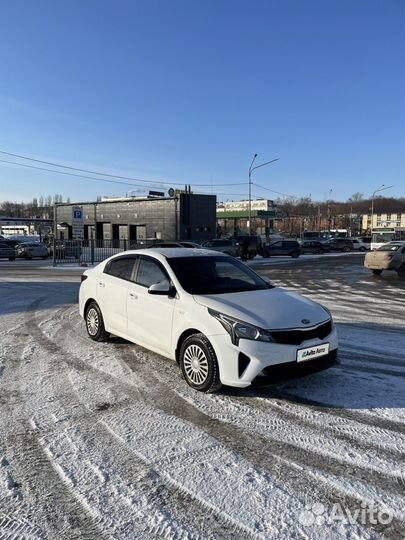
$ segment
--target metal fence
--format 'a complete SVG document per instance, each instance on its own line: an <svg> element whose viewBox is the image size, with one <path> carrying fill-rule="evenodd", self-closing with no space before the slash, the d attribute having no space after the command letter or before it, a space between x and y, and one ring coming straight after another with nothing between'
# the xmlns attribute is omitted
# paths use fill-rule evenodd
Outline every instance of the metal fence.
<svg viewBox="0 0 405 540"><path fill-rule="evenodd" d="M131 249L138 249L148 247L163 240L146 240L135 242L131 242L128 240L99 240L90 239L86 240L55 240L53 246L53 261L54 265L65 264L79 264L83 263L92 264L100 262L113 255Z"/></svg>

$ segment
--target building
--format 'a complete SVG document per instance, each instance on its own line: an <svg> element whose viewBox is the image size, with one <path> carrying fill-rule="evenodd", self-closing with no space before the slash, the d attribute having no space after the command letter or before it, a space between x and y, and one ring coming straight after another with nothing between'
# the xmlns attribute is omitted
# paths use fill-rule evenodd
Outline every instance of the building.
<svg viewBox="0 0 405 540"><path fill-rule="evenodd" d="M70 204L64 203L55 205L55 221L56 237L62 239L81 238L85 240L92 238L96 240L117 243L121 241L128 241L129 245L143 241L160 241L189 240L200 242L210 239L215 236L216 224L216 195L201 195L185 192L173 197L127 197L110 199L106 198L97 202L86 202ZM79 223L74 215L80 216Z"/></svg>
<svg viewBox="0 0 405 540"><path fill-rule="evenodd" d="M218 235L238 234L241 232L246 232L249 228L249 201L244 200L240 201L233 201L217 204L217 219ZM273 200L260 199L251 201L251 233L267 235L273 230L274 224L274 220L281 218L281 215L275 206Z"/></svg>
<svg viewBox="0 0 405 540"><path fill-rule="evenodd" d="M369 232L373 229L388 228L396 228L398 227L405 228L405 213L373 213L373 222L371 222L372 218L371 214L364 214L362 217L362 232Z"/></svg>

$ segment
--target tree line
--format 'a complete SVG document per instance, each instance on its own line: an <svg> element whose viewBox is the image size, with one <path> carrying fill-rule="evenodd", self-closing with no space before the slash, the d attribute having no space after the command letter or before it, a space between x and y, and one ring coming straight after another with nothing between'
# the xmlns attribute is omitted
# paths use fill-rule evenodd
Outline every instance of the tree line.
<svg viewBox="0 0 405 540"><path fill-rule="evenodd" d="M53 205L56 203L70 203L70 199L68 196L65 201L62 194L54 194L56 195L51 195L35 197L30 201L26 202L4 201L0 202L0 215L7 217L39 218L50 219L53 215Z"/></svg>

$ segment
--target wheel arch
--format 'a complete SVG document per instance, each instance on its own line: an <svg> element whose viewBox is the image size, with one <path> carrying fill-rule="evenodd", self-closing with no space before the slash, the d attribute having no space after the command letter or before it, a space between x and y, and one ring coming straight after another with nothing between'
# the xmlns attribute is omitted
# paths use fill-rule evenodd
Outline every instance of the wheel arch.
<svg viewBox="0 0 405 540"><path fill-rule="evenodd" d="M188 329L183 331L180 335L177 340L175 352L175 359L177 364L181 363L180 362L179 354L182 345L185 340L192 335L201 333L205 335L202 331L196 328L190 328Z"/></svg>
<svg viewBox="0 0 405 540"><path fill-rule="evenodd" d="M86 302L84 306L83 313L83 317L87 316L86 315L87 310L90 304L94 302L95 303L98 305L96 300L93 298L89 298Z"/></svg>

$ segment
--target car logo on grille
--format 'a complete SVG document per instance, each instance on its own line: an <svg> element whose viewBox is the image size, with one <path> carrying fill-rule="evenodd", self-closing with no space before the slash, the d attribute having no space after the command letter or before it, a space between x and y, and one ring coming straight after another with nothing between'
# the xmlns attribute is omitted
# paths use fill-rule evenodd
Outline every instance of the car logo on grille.
<svg viewBox="0 0 405 540"><path fill-rule="evenodd" d="M304 324L310 324L311 321L307 319L303 319L300 321Z"/></svg>

